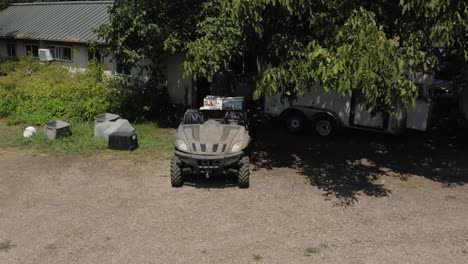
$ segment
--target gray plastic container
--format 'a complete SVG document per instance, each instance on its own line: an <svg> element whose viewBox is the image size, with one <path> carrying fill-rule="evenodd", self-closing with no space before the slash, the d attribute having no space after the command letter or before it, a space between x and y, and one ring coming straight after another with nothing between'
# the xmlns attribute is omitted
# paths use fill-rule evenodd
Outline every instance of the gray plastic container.
<svg viewBox="0 0 468 264"><path fill-rule="evenodd" d="M96 124L97 124L105 122L111 122L115 121L120 118L119 115L118 115L111 113L104 113L94 116L95 125Z"/></svg>
<svg viewBox="0 0 468 264"><path fill-rule="evenodd" d="M95 137L97 138L104 139L108 141L109 137L109 135L115 132L134 132L135 130L131 125L129 121L125 119L118 119L117 121L113 122L106 122L100 123L95 126Z"/></svg>
<svg viewBox="0 0 468 264"><path fill-rule="evenodd" d="M44 133L46 137L52 140L53 140L57 139L61 137L68 136L71 134L70 128L70 124L66 122L59 120L56 120L45 123L44 124Z"/></svg>
<svg viewBox="0 0 468 264"><path fill-rule="evenodd" d="M102 139L106 139L105 131L115 123L113 122L106 121L106 122L99 123L95 125L95 130L94 132L95 138Z"/></svg>

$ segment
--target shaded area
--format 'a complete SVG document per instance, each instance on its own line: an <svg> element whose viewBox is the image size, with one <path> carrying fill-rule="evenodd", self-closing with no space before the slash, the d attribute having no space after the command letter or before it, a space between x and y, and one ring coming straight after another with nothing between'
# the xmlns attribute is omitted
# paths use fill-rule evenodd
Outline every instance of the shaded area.
<svg viewBox="0 0 468 264"><path fill-rule="evenodd" d="M288 167L296 169L298 173L310 179L310 184L322 190L327 200L333 200L334 205L342 207L351 206L357 202L360 195L376 197L386 197L392 192L379 183L379 178L385 175L399 178L404 181L411 177L424 177L433 181L439 182L448 187L465 184L468 180L468 155L465 134L457 134L445 128L443 124L434 127L432 131L427 133L420 133L409 131L403 135L398 136L348 129L331 139L322 139L315 135L310 128L300 135L292 135L285 133L278 120L271 119L266 119L256 123L254 127L254 145L251 160L256 168L271 170L277 168Z"/></svg>

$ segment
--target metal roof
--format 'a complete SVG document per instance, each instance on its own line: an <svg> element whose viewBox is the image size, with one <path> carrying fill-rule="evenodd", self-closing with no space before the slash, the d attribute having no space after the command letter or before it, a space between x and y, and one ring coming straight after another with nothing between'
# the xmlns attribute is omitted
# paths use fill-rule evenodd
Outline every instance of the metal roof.
<svg viewBox="0 0 468 264"><path fill-rule="evenodd" d="M92 40L97 40L103 42L92 30L100 25L109 23L109 19L108 8L113 5L114 1L76 1L74 2L43 2L33 3L13 4L4 10L0 12L0 38L28 39L85 43Z"/></svg>

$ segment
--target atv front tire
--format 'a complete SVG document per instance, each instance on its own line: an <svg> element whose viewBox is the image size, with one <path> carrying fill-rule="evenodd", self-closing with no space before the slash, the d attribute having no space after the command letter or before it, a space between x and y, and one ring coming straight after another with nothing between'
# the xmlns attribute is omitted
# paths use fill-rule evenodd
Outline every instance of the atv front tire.
<svg viewBox="0 0 468 264"><path fill-rule="evenodd" d="M182 173L181 169L179 165L181 163L178 157L174 156L171 161L171 170L170 168L171 183L172 187L177 187L175 188L182 187L183 185L183 180Z"/></svg>
<svg viewBox="0 0 468 264"><path fill-rule="evenodd" d="M247 156L245 156L241 158L239 162L238 179L238 187L241 188L248 188L249 186L249 179L250 175L249 166L249 157Z"/></svg>

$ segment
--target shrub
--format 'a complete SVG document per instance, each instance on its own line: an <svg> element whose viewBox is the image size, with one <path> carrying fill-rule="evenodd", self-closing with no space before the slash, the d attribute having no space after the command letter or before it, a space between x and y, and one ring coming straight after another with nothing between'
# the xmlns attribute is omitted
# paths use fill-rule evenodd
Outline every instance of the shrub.
<svg viewBox="0 0 468 264"><path fill-rule="evenodd" d="M102 75L103 66L96 62L90 62L87 72L71 72L69 68L64 67L59 64L42 65L28 58L23 60L2 62L1 71L5 76L0 77L0 117L8 117L9 123L18 123L39 124L53 119L78 120L88 120L98 113L108 111L112 103L112 90Z"/></svg>
<svg viewBox="0 0 468 264"><path fill-rule="evenodd" d="M173 121L177 119L177 107L174 105L166 87L160 85L156 78L152 78L147 82L143 82L133 79L124 79L117 78L109 80L109 82L113 89L113 93L114 97L112 109L117 113L133 121L139 122L145 120Z"/></svg>
<svg viewBox="0 0 468 264"><path fill-rule="evenodd" d="M177 108L173 103L166 88L161 88L160 78L156 76L152 78L147 82L141 82L135 79L107 77L103 74L104 66L95 61L89 62L86 72L77 72L56 63L48 64L40 64L33 58L27 58L19 60L0 58L0 118L6 118L11 123L26 123L31 125L40 124L55 119L62 119L68 121L81 121L91 119L94 115L105 112L113 112L133 121L156 120L177 121Z"/></svg>

